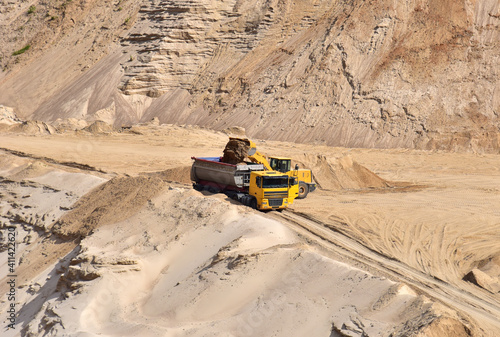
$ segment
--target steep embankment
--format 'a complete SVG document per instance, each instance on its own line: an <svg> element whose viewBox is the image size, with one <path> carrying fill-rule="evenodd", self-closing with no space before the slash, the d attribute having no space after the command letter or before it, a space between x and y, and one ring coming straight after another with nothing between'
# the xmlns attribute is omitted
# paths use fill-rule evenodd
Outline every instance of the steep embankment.
<svg viewBox="0 0 500 337"><path fill-rule="evenodd" d="M2 77L0 103L15 105L22 114L47 121L70 117L104 120L118 124L131 124L158 116L161 122L199 124L220 129L240 124L253 137L348 146L438 148L455 150L482 150L499 152L500 79L497 66L500 54L500 7L496 0L381 1L369 2L358 0L344 2L318 1L232 1L218 2L205 0L185 1L136 0L113 3L85 3L84 7L102 14L100 22L75 21L74 27L68 26L65 37L55 42L40 58L30 59L29 66L16 68ZM90 46L104 31L110 54L78 76L72 70L86 68L74 55L100 55ZM46 62L61 48L65 49L64 60L56 70L55 83L47 84L54 62ZM63 41L80 41L74 47ZM77 30L81 26L87 29L83 35ZM27 83L30 90L21 89ZM119 43L111 43L119 36Z"/></svg>
<svg viewBox="0 0 500 337"><path fill-rule="evenodd" d="M103 0L60 0L52 1L31 0L20 2L3 0L0 4L0 28L2 32L0 39L0 93L0 101L6 105L15 107L18 115L24 118L28 116L49 98L53 101L54 116L58 114L65 115L61 106L68 105L74 107L78 102L87 101L92 93L87 90L70 97L59 98L58 94L80 77L88 77L90 71L99 60L109 54L110 48L133 23L140 1L121 0L117 1ZM106 77L106 73L100 75Z"/></svg>

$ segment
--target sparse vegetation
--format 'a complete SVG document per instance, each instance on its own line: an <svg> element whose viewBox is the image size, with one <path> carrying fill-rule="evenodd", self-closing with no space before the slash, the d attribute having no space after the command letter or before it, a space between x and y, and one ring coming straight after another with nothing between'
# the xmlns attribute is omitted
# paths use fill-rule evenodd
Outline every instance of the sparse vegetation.
<svg viewBox="0 0 500 337"><path fill-rule="evenodd" d="M30 49L31 46L29 44L27 45L21 49L14 52L11 54L14 56L20 55L24 53L29 49Z"/></svg>
<svg viewBox="0 0 500 337"><path fill-rule="evenodd" d="M130 16L126 18L124 23L127 24L128 24L131 18Z"/></svg>
<svg viewBox="0 0 500 337"><path fill-rule="evenodd" d="M61 6L61 8L64 8L72 2L72 0L66 0Z"/></svg>
<svg viewBox="0 0 500 337"><path fill-rule="evenodd" d="M28 10L28 14L32 14L36 12L36 6L32 5L31 5Z"/></svg>

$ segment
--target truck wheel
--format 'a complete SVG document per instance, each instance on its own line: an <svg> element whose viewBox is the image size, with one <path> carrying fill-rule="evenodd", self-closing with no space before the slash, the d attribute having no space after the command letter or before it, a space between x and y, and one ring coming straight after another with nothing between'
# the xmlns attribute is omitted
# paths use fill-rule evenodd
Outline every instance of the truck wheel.
<svg viewBox="0 0 500 337"><path fill-rule="evenodd" d="M299 194L297 198L301 199L306 198L307 194L308 196L309 190L308 185L304 182L299 182Z"/></svg>
<svg viewBox="0 0 500 337"><path fill-rule="evenodd" d="M254 198L252 198L250 202L250 207L254 209L257 209L257 200Z"/></svg>

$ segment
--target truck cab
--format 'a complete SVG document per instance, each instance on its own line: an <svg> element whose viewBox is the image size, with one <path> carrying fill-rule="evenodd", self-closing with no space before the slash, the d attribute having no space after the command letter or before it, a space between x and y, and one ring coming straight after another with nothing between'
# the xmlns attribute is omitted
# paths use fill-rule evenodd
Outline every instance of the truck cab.
<svg viewBox="0 0 500 337"><path fill-rule="evenodd" d="M250 174L249 195L255 197L255 205L250 205L253 207L261 210L280 209L284 209L293 203L294 199L298 196L298 180L294 177L274 171L257 171Z"/></svg>
<svg viewBox="0 0 500 337"><path fill-rule="evenodd" d="M290 171L291 171L291 160L290 158L280 157L269 157L269 163L272 170L277 171L282 173L286 173Z"/></svg>

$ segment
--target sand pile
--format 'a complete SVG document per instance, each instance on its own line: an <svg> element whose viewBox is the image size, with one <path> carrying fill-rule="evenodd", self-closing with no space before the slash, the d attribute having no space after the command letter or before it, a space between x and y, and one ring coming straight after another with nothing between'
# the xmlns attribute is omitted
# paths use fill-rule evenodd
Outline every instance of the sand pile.
<svg viewBox="0 0 500 337"><path fill-rule="evenodd" d="M26 178L34 177L46 173L46 170L53 170L46 162L42 160L35 160L25 157L21 157L12 155L4 152L0 152L0 176L16 181Z"/></svg>
<svg viewBox="0 0 500 337"><path fill-rule="evenodd" d="M16 115L13 108L7 107L0 105L0 124L9 125L13 125L21 122L21 121Z"/></svg>
<svg viewBox="0 0 500 337"><path fill-rule="evenodd" d="M190 184L192 183L190 175L191 173L191 166L182 166L178 167L159 172L156 172L148 175L158 178L165 182L177 182L183 184Z"/></svg>
<svg viewBox="0 0 500 337"><path fill-rule="evenodd" d="M56 129L51 125L44 122L39 121L35 121L29 120L30 121L25 121L18 124L13 125L9 130L9 131L18 133L22 133L32 135L50 135L56 133Z"/></svg>
<svg viewBox="0 0 500 337"><path fill-rule="evenodd" d="M117 117L116 114L116 105L114 101L108 106L95 112L94 116L89 116L87 115L89 123L93 121L98 121L96 120L102 121L112 126L115 122Z"/></svg>
<svg viewBox="0 0 500 337"><path fill-rule="evenodd" d="M221 160L222 162L232 164L237 164L245 161L249 151L250 147L250 143L244 139L231 138L226 145L223 152L224 154Z"/></svg>
<svg viewBox="0 0 500 337"><path fill-rule="evenodd" d="M140 177L121 177L115 178L99 186L84 196L73 206L71 211L63 216L54 226L53 232L58 236L69 239L74 238L81 238L87 235L93 230L103 225L120 221L132 215L140 209L147 201L158 193L163 189L164 185L163 181L159 178L139 176Z"/></svg>
<svg viewBox="0 0 500 337"><path fill-rule="evenodd" d="M105 134L114 132L115 130L112 125L100 120L97 120L88 126L82 129L93 134Z"/></svg>
<svg viewBox="0 0 500 337"><path fill-rule="evenodd" d="M321 155L312 155L304 154L301 159L300 157L295 160L301 168L307 168L312 170L316 182L319 188L327 190L357 189L378 188L383 188L391 186L388 182L355 161L350 156L346 156L339 158L331 159Z"/></svg>
<svg viewBox="0 0 500 337"><path fill-rule="evenodd" d="M479 263L477 267L473 269L467 274L465 275L463 279L476 285L494 294L500 293L500 255L497 255Z"/></svg>
<svg viewBox="0 0 500 337"><path fill-rule="evenodd" d="M15 173L8 177L14 180L20 180L40 176L54 169L45 162L40 160L36 160L31 162L24 166L24 165L18 168L19 170Z"/></svg>
<svg viewBox="0 0 500 337"><path fill-rule="evenodd" d="M88 126L88 123L84 120L73 118L62 119L58 118L52 125L56 128L58 132L75 131L83 129Z"/></svg>

